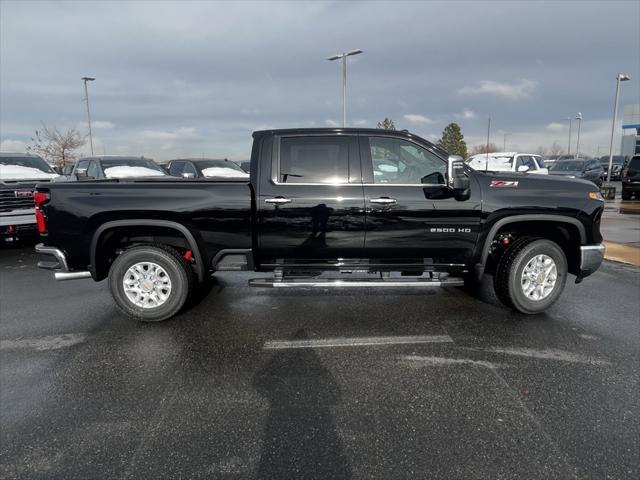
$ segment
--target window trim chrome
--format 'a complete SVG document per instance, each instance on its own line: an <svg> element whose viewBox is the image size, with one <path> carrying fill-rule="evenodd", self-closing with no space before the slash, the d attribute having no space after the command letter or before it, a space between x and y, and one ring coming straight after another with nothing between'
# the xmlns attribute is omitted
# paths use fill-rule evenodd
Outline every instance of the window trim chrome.
<svg viewBox="0 0 640 480"><path fill-rule="evenodd" d="M434 187L447 186L446 182L442 184L386 184L366 183L362 181L363 177L362 166L361 169L360 182L333 183L303 182L289 182L283 183L278 181L280 174L280 144L283 137L289 138L294 137L332 137L337 136L352 137L358 139L365 136L367 140L371 137L380 137L403 140L428 151L444 162L446 168L447 161L440 156L435 150L419 143L411 138L400 137L396 135L377 134L356 134L349 132L328 133L320 132L318 133L302 133L296 134L276 135L276 140L272 145L272 159L271 178L268 178L272 185L281 186L285 186L289 185L294 186L317 186L342 187L349 186L370 187L368 186L378 187L382 186L387 187ZM362 155L360 151L359 162L362 163ZM350 167L350 160L348 157L348 167ZM368 158L372 161L370 153Z"/></svg>

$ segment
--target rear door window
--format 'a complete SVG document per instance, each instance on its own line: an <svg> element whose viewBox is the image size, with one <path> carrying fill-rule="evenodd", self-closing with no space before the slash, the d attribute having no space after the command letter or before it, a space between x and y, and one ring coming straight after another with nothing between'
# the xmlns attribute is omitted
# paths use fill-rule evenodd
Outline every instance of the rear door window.
<svg viewBox="0 0 640 480"><path fill-rule="evenodd" d="M284 137L280 139L279 166L277 182L281 183L324 184L344 184L349 182L349 138L337 136L307 136L305 137Z"/></svg>
<svg viewBox="0 0 640 480"><path fill-rule="evenodd" d="M173 176L181 176L182 174L185 162L179 161L174 161L170 163L169 174Z"/></svg>

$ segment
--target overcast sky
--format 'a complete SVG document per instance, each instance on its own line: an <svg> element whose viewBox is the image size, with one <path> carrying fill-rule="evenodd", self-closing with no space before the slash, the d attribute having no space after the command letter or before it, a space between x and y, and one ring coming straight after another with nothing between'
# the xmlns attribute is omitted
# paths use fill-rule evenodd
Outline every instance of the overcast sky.
<svg viewBox="0 0 640 480"><path fill-rule="evenodd" d="M640 103L640 1L386 2L116 2L98 1L73 3L0 0L0 149L20 151L41 122L62 128L75 127L87 133L81 76L96 76L97 80L89 85L96 154L143 154L161 161L179 156L249 158L252 130L271 127L334 126L342 122L340 63L327 61L326 56L359 47L365 53L349 59L347 120L350 126L374 126L387 115L397 126L435 140L448 122L458 121L470 147L486 140L487 117L492 117L492 140L502 148L503 132L509 132L508 150L529 150L558 141L566 148L569 123L561 119L583 112L581 150L591 154L608 150L616 72L625 72L633 77L622 85L620 105Z"/></svg>

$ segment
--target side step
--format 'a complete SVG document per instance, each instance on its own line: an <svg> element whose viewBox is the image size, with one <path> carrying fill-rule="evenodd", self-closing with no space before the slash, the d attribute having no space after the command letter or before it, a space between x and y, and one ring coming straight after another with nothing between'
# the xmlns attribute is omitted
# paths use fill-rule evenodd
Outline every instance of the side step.
<svg viewBox="0 0 640 480"><path fill-rule="evenodd" d="M465 281L461 278L448 277L440 279L434 279L422 278L409 280L392 278L384 279L357 279L352 280L338 279L291 279L261 278L249 280L249 286L254 287L287 288L321 288L364 287L433 287L456 286L463 286Z"/></svg>

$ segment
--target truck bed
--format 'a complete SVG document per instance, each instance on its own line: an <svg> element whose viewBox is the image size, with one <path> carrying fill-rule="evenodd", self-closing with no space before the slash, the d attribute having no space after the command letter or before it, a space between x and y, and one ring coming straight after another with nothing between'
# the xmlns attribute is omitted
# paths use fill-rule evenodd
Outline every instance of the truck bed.
<svg viewBox="0 0 640 480"><path fill-rule="evenodd" d="M84 268L91 263L91 241L98 229L111 224L143 219L142 227L150 238L160 234L157 230L170 221L187 228L198 244L204 267L207 268L216 253L226 248L251 249L251 209L252 199L251 188L247 180L201 180L172 178L164 178L52 183L39 185L39 191L49 191L50 200L42 209L47 218L48 233L41 237L45 245L65 245L69 268Z"/></svg>

